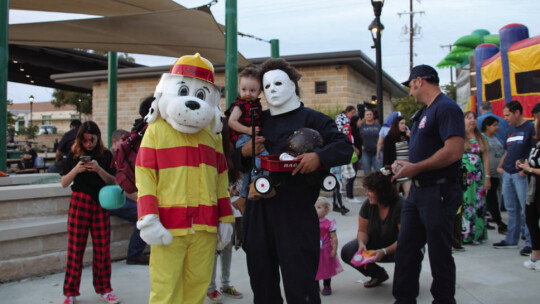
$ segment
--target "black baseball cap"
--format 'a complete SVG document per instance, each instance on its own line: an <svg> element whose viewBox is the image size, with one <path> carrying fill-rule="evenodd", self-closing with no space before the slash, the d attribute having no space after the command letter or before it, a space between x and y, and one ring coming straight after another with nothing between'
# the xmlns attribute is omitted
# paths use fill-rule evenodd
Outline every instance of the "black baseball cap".
<svg viewBox="0 0 540 304"><path fill-rule="evenodd" d="M534 105L532 110L531 112L532 114L536 114L540 112L540 103L538 103Z"/></svg>
<svg viewBox="0 0 540 304"><path fill-rule="evenodd" d="M414 79L420 77L424 79L432 80L437 83L439 82L438 74L436 70L432 67L427 65L420 65L413 67L413 68L407 81L401 83L405 86L409 88L409 82Z"/></svg>

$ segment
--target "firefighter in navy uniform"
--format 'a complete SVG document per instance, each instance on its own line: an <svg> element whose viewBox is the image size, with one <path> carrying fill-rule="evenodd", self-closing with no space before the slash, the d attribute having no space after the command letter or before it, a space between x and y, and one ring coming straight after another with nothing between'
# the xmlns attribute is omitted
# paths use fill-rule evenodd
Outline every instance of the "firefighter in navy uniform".
<svg viewBox="0 0 540 304"><path fill-rule="evenodd" d="M395 161L393 165L396 175L392 178L409 177L413 182L409 195L403 206L401 217L401 226L395 258L396 262L393 289L395 303L415 303L419 292L419 279L425 244L428 243L428 251L433 279L431 291L435 303L455 303L455 265L451 252L454 224L456 213L463 199L460 168L464 145L465 134L462 111L454 101L442 93L438 85L439 79L436 71L431 66L421 65L413 68L409 78L403 85L410 87L410 95L425 106L415 117L411 133L409 149L409 161Z"/></svg>

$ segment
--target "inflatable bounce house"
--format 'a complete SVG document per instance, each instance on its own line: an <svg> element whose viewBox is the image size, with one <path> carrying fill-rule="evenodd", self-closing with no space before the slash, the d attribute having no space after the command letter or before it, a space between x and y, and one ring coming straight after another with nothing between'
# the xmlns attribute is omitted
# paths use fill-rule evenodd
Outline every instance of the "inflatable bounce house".
<svg viewBox="0 0 540 304"><path fill-rule="evenodd" d="M457 67L457 89L458 101L464 110L471 110L479 112L479 106L484 101L489 101L493 104L494 113L502 117L502 110L505 104L512 100L518 100L524 108L524 117L530 119L532 107L540 101L540 35L529 38L528 28L520 24L510 24L501 28L498 35L493 35L485 30L476 30L471 35L463 36L456 41L452 50L436 67Z"/></svg>

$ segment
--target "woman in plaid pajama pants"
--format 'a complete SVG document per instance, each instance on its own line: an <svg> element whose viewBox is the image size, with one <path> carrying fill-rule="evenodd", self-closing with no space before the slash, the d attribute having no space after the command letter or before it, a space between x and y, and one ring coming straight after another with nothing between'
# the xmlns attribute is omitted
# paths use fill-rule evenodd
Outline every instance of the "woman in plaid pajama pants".
<svg viewBox="0 0 540 304"><path fill-rule="evenodd" d="M100 294L102 300L108 303L120 303L119 299L111 293L112 289L110 284L111 272L110 247L110 223L109 212L100 206L98 198L100 189L106 185L115 183L114 171L111 167L112 155L103 144L100 131L96 123L92 121L87 121L80 127L70 153L68 155L63 169L61 183L64 188L71 184L72 193L69 210L68 223L68 247L65 279L63 290L66 297L64 304L70 304L75 303L75 296L80 295L79 290L82 272L84 254L89 231L92 235L93 257L93 283L96 293Z"/></svg>

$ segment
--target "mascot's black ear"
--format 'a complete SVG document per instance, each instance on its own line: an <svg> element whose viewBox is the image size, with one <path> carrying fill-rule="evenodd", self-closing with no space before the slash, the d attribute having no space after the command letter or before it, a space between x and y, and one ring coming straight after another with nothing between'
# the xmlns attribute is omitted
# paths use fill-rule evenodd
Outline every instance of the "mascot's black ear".
<svg viewBox="0 0 540 304"><path fill-rule="evenodd" d="M157 91L154 95L154 100L152 103L148 113L144 118L145 122L149 124L152 123L158 118L159 114L158 104L159 100L161 97L161 93L157 93Z"/></svg>
<svg viewBox="0 0 540 304"><path fill-rule="evenodd" d="M154 95L154 100L152 103L148 113L145 117L144 120L149 124L155 121L159 116L159 102L162 96L164 87L169 79L170 79L170 74L168 73L164 73L161 78L156 88Z"/></svg>

